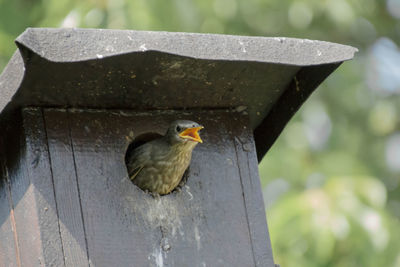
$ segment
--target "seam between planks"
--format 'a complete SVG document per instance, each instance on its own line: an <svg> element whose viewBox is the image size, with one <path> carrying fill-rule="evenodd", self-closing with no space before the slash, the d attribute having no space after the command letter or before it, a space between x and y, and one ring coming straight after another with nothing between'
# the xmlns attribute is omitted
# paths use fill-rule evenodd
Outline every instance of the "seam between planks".
<svg viewBox="0 0 400 267"><path fill-rule="evenodd" d="M70 112L69 110L66 110L67 116L68 130L68 134L71 146L71 149L74 167L75 172L75 176L77 187L79 203L81 215L83 231L84 235L86 249L86 253L89 265L90 267L91 265L91 261L89 255L89 248L87 239L86 228L85 224L83 211L81 197L79 182L77 169L75 155L75 150L74 145L72 139L71 119Z"/></svg>
<svg viewBox="0 0 400 267"><path fill-rule="evenodd" d="M48 156L49 158L50 172L52 184L56 210L57 218L58 230L61 242L61 250L62 248L64 267L66 263L65 262L66 255L65 254L63 241L61 233L60 223L60 219L59 214L55 188L54 181L53 168L51 156L49 149L49 144L47 128L46 122L43 110L41 107L40 112L42 117L44 129L44 132L46 140Z"/></svg>
<svg viewBox="0 0 400 267"><path fill-rule="evenodd" d="M244 204L246 217L247 224L249 235L250 242L253 258L254 262L254 266L256 266L257 259L256 258L254 247L252 234L248 212L247 210L248 206L246 202L245 192L243 183L242 178L243 180L243 172L242 167L240 163L240 159L238 151L238 141L240 144L240 141L235 137L234 136L233 140L235 151L237 162L239 173L240 180L242 191L242 196Z"/></svg>

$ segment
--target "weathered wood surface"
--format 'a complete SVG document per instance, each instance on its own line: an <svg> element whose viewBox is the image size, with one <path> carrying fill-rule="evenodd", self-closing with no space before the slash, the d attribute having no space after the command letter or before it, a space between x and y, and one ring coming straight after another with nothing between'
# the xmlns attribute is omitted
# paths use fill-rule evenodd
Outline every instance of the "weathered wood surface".
<svg viewBox="0 0 400 267"><path fill-rule="evenodd" d="M64 259L59 230L58 216L56 204L54 197L54 190L47 147L47 142L41 109L27 109L23 111L20 129L16 129L8 138L5 142L6 151L5 164L9 188L9 199L11 210L9 215L14 228L15 226L14 243L9 246L15 246L17 257L15 265L8 262L5 263L6 266L64 266Z"/></svg>
<svg viewBox="0 0 400 267"><path fill-rule="evenodd" d="M50 112L45 109L44 114L49 150L51 167L54 183L54 187L60 224L60 231L65 258L65 266L88 266L87 247L82 215L79 191L76 177L74 157L70 139L70 131L68 117L68 113L55 110Z"/></svg>
<svg viewBox="0 0 400 267"><path fill-rule="evenodd" d="M272 251L270 247L270 242L269 233L265 222L266 218L265 209L260 209L260 205L263 201L263 199L258 171L257 157L253 134L251 128L248 127L247 118L241 117L239 118L241 127L234 127L236 126L231 124L237 158L236 165L238 166L241 180L247 218L252 241L252 246L254 258L257 266L274 266Z"/></svg>
<svg viewBox="0 0 400 267"><path fill-rule="evenodd" d="M14 231L15 228L13 208L11 203L8 176L6 167L3 160L0 158L0 267L14 266L18 266L19 256L17 250L16 237L13 235L17 232Z"/></svg>
<svg viewBox="0 0 400 267"><path fill-rule="evenodd" d="M19 242L21 249L21 262L22 266L36 266L35 259L40 265L49 266L60 266L64 265L64 258L60 234L57 206L55 201L53 181L51 173L46 134L41 109L25 109L23 113L23 123L25 147L24 154L24 165L20 166L22 171L21 179L28 179L29 185L27 192L33 198L25 200L30 201L31 211L25 206L15 205L16 223ZM17 191L22 194L21 187L11 181L12 187L12 195L14 200L13 190ZM38 249L40 254L28 257L29 251ZM40 246L33 248L38 240L40 240ZM38 235L32 234L31 230L38 231ZM31 218L31 212L35 213ZM21 246L24 242L24 247Z"/></svg>
<svg viewBox="0 0 400 267"><path fill-rule="evenodd" d="M161 236L159 226L147 221L147 217L151 218L153 210L148 206L155 203L153 199L132 184L128 178L124 161L125 151L128 143L127 136L138 126L128 120L122 120L126 117L113 115L108 112L78 113L69 113L71 137L75 160L78 184L79 185L83 216L86 232L89 260L96 266L112 266L116 264L120 266L147 266L149 262L156 262L156 258L152 258L155 247L159 248Z"/></svg>
<svg viewBox="0 0 400 267"><path fill-rule="evenodd" d="M14 166L10 179L14 204L25 208L29 218L24 218L21 209L16 214L17 233L20 246L22 266L232 266L274 266L268 234L257 168L257 159L247 115L223 111L167 112L102 111L86 110L29 109L23 112L25 134L26 152L21 154L22 161ZM188 181L180 190L156 199L137 188L128 178L124 159L126 149L133 138L149 132L163 134L171 121L178 118L195 120L205 126L202 136L204 142L196 147L188 174ZM27 263L27 257L40 260ZM26 251L26 245L33 246L31 251ZM45 211L48 217L44 218L41 213Z"/></svg>

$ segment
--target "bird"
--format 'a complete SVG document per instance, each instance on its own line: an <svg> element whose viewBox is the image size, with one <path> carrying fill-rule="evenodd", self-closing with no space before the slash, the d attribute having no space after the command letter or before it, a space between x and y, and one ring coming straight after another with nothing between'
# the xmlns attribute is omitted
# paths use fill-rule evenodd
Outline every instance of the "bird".
<svg viewBox="0 0 400 267"><path fill-rule="evenodd" d="M129 177L133 183L144 191L157 195L164 195L168 194L178 186L186 170L190 164L193 151L197 144L202 143L199 133L204 127L198 123L188 120L176 120L169 125L165 135L151 141L147 142L133 150L131 154L127 156L127 166Z"/></svg>

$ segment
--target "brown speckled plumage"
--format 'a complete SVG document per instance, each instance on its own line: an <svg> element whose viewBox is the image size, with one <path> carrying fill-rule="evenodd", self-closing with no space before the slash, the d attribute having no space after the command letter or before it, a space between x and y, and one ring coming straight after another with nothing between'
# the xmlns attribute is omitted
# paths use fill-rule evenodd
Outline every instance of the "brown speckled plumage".
<svg viewBox="0 0 400 267"><path fill-rule="evenodd" d="M179 135L187 129L202 128L199 124L191 121L186 121L180 120L172 123L168 129L166 135L162 137L144 144L135 149L128 159L127 165L129 176L135 185L145 190L162 195L170 193L173 189L177 187L180 182L185 171L188 167L190 163L193 149L202 139L196 140L190 136L187 139Z"/></svg>

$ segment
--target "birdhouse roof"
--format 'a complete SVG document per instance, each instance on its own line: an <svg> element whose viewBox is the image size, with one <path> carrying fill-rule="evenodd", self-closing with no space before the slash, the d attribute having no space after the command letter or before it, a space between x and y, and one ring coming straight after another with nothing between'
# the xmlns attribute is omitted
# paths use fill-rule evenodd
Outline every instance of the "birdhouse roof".
<svg viewBox="0 0 400 267"><path fill-rule="evenodd" d="M252 37L210 34L157 32L122 30L29 28L16 39L18 49L0 76L0 123L6 123L13 111L26 106L59 107L106 109L125 109L144 110L229 109L248 113L254 132L259 158L263 156L295 112L317 86L344 61L352 58L357 49L352 47L328 42L289 38Z"/></svg>

